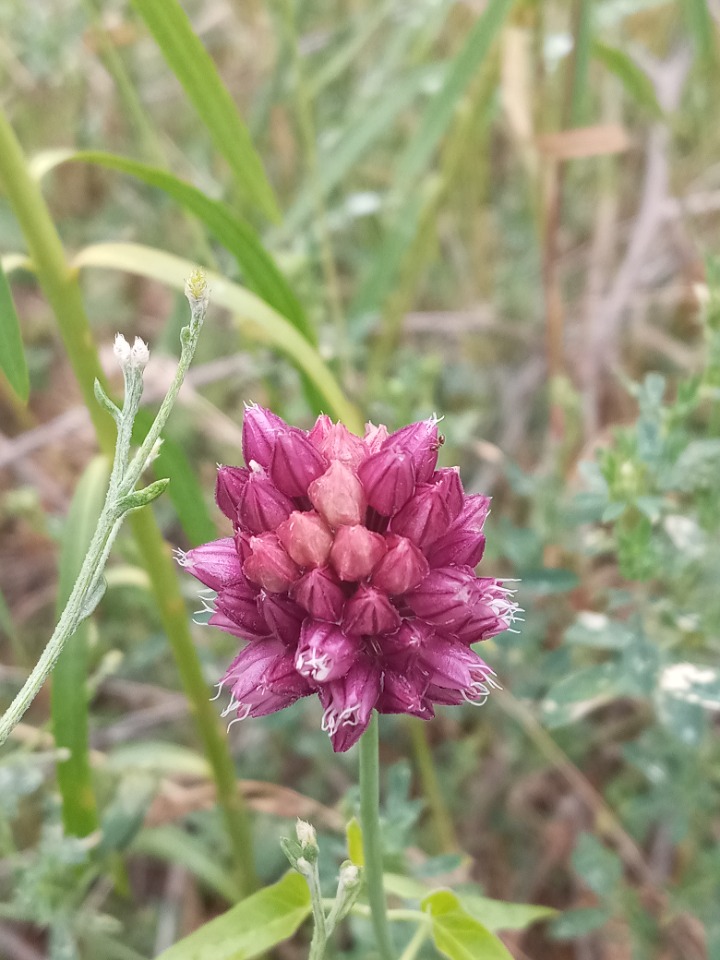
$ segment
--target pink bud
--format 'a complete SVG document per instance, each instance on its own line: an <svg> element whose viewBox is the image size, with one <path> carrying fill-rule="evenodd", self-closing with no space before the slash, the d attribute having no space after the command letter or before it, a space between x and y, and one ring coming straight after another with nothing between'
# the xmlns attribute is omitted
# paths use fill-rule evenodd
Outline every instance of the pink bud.
<svg viewBox="0 0 720 960"><path fill-rule="evenodd" d="M452 519L441 488L431 484L421 484L416 487L415 492L405 505L391 521L391 531L408 538L420 547L426 548L440 537L447 529Z"/></svg>
<svg viewBox="0 0 720 960"><path fill-rule="evenodd" d="M327 566L313 569L304 575L295 585L292 592L293 598L309 613L316 619L330 621L338 621L341 617L345 600L345 595L340 584L332 571Z"/></svg>
<svg viewBox="0 0 720 960"><path fill-rule="evenodd" d="M480 494L467 496L463 507L456 521L457 525L479 533L483 530L484 524L490 509L491 502L491 498Z"/></svg>
<svg viewBox="0 0 720 960"><path fill-rule="evenodd" d="M296 581L300 574L299 570L284 550L277 537L271 533L265 533L250 538L251 555L243 564L243 571L250 580L272 593L281 593L287 590Z"/></svg>
<svg viewBox="0 0 720 960"><path fill-rule="evenodd" d="M434 630L429 624L415 620L403 620L399 629L394 633L385 635L379 640L383 655L387 661L396 671L406 673L417 660L417 655L422 646L431 642L434 637Z"/></svg>
<svg viewBox="0 0 720 960"><path fill-rule="evenodd" d="M222 466L218 468L216 483L216 503L227 518L236 523L239 497L243 487L248 479L250 472L245 468Z"/></svg>
<svg viewBox="0 0 720 960"><path fill-rule="evenodd" d="M372 636L397 630L401 622L398 612L392 605L385 594L371 586L361 585L353 596L346 604L342 623L344 631L349 633Z"/></svg>
<svg viewBox="0 0 720 960"><path fill-rule="evenodd" d="M333 541L332 533L322 518L313 511L295 511L275 530L278 538L292 559L301 567L317 567L326 563Z"/></svg>
<svg viewBox="0 0 720 960"><path fill-rule="evenodd" d="M330 417L324 414L320 414L317 418L315 424L308 433L308 437L313 444L319 449L323 440L329 433L333 426L333 422Z"/></svg>
<svg viewBox="0 0 720 960"><path fill-rule="evenodd" d="M368 577L386 551L385 540L381 535L370 531L362 525L340 526L336 533L330 556L331 562L341 580L348 581L357 581Z"/></svg>
<svg viewBox="0 0 720 960"><path fill-rule="evenodd" d="M380 452L371 455L361 463L358 469L358 476L362 484L369 504L383 516L393 516L405 504L412 494L415 486L415 470L411 457L407 454L401 451L384 447Z"/></svg>
<svg viewBox="0 0 720 960"><path fill-rule="evenodd" d="M470 644L487 639L507 629L514 620L518 608L516 603L509 596L511 592L499 582L491 578L475 578L473 599L470 605L468 618L462 625L453 628L453 632L462 643Z"/></svg>
<svg viewBox="0 0 720 960"><path fill-rule="evenodd" d="M325 519L331 527L361 523L365 515L366 501L362 486L353 472L340 461L333 461L327 471L311 483L308 492L309 499L315 508Z"/></svg>
<svg viewBox="0 0 720 960"><path fill-rule="evenodd" d="M410 424L391 434L383 446L383 450L391 449L401 451L409 455L414 465L417 482L426 482L431 478L437 462L438 450L440 445L436 418L431 418L426 420Z"/></svg>
<svg viewBox="0 0 720 960"><path fill-rule="evenodd" d="M269 467L278 434L290 429L282 419L265 408L252 404L247 407L244 414L242 433L242 451L245 462L249 467L253 461L265 468Z"/></svg>
<svg viewBox="0 0 720 960"><path fill-rule="evenodd" d="M280 491L290 497L304 496L310 483L324 473L328 463L302 430L289 428L277 435L269 468L270 476Z"/></svg>
<svg viewBox="0 0 720 960"><path fill-rule="evenodd" d="M318 691L321 702L325 709L321 726L331 737L335 752L343 752L350 748L360 737L367 727L374 707L380 694L382 674L380 668L366 656L360 654L344 676L321 686Z"/></svg>
<svg viewBox="0 0 720 960"><path fill-rule="evenodd" d="M457 566L465 566L474 568L481 560L484 552L485 542L485 535L461 528L457 529L453 527L431 545L427 552L429 561L432 567Z"/></svg>
<svg viewBox="0 0 720 960"><path fill-rule="evenodd" d="M269 632L268 626L257 604L257 589L244 579L221 590L215 602L216 612L209 622L234 635L250 640L266 636Z"/></svg>
<svg viewBox="0 0 720 960"><path fill-rule="evenodd" d="M360 652L359 638L347 635L335 624L307 619L303 625L295 659L295 667L300 674L319 683L325 683L338 678L345 674Z"/></svg>
<svg viewBox="0 0 720 960"><path fill-rule="evenodd" d="M381 424L376 426L371 422L367 422L365 428L365 433L362 441L371 453L379 452L383 444L389 435L386 426Z"/></svg>
<svg viewBox="0 0 720 960"><path fill-rule="evenodd" d="M353 434L341 423L334 424L330 423L323 436L317 443L318 448L329 461L338 460L354 470L368 454L368 450L361 438Z"/></svg>
<svg viewBox="0 0 720 960"><path fill-rule="evenodd" d="M393 596L403 594L419 585L428 573L429 567L427 561L421 551L407 538L391 533L386 539L388 550L373 573L371 580L373 585Z"/></svg>
<svg viewBox="0 0 720 960"><path fill-rule="evenodd" d="M236 529L233 537L236 550L241 564L249 557L251 552L250 545L250 534L239 529Z"/></svg>
<svg viewBox="0 0 720 960"><path fill-rule="evenodd" d="M233 538L223 538L192 549L185 554L180 554L180 564L202 583L214 590L218 590L237 580L242 578L241 562L238 556Z"/></svg>
<svg viewBox="0 0 720 960"><path fill-rule="evenodd" d="M224 676L222 683L231 687L232 699L223 715L235 709L239 718L264 716L290 705L300 697L308 695L312 690L306 680L298 675L294 668L292 655L275 637L251 642L236 658Z"/></svg>
<svg viewBox="0 0 720 960"><path fill-rule="evenodd" d="M432 476L431 482L439 488L448 507L451 520L455 519L460 513L465 501L465 497L458 467L437 469Z"/></svg>
<svg viewBox="0 0 720 960"><path fill-rule="evenodd" d="M460 642L437 637L433 643L423 647L420 653L420 659L423 669L427 672L430 684L441 689L460 692L464 699L473 702L484 702L492 688L499 688L497 682L493 679L494 673L480 657Z"/></svg>
<svg viewBox="0 0 720 960"><path fill-rule="evenodd" d="M299 638L301 626L306 614L300 606L288 597L278 594L268 594L263 591L258 598L258 604L269 629L274 635L288 646L294 646Z"/></svg>
<svg viewBox="0 0 720 960"><path fill-rule="evenodd" d="M436 625L459 626L469 618L469 607L475 597L474 588L475 575L471 568L464 567L446 567L430 571L420 585L406 594L404 600L418 617Z"/></svg>
<svg viewBox="0 0 720 960"><path fill-rule="evenodd" d="M240 494L238 509L238 518L243 528L251 533L257 534L272 530L289 517L294 508L292 501L279 490L269 477L257 472L252 472Z"/></svg>

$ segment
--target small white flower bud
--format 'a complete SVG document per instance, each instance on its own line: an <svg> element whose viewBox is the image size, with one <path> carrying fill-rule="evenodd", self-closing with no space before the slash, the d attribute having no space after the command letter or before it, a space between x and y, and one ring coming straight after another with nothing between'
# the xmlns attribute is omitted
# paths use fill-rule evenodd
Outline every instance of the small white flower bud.
<svg viewBox="0 0 720 960"><path fill-rule="evenodd" d="M136 336L131 352L131 363L138 368L143 369L149 361L149 349L146 343L141 339Z"/></svg>
<svg viewBox="0 0 720 960"><path fill-rule="evenodd" d="M185 294L193 310L198 309L204 314L209 302L209 289L206 276L202 270L198 268L192 272L191 276L187 280L185 286Z"/></svg>
<svg viewBox="0 0 720 960"><path fill-rule="evenodd" d="M309 823L299 818L296 820L296 835L299 842L303 847L307 846L317 848L317 838L315 828Z"/></svg>
<svg viewBox="0 0 720 960"><path fill-rule="evenodd" d="M113 349L115 356L122 367L125 367L131 360L131 348L128 342L122 334L118 333L115 339Z"/></svg>
<svg viewBox="0 0 720 960"><path fill-rule="evenodd" d="M360 879L360 871L354 864L346 863L341 868L339 874L339 881L341 886L345 888L352 888L357 885Z"/></svg>
<svg viewBox="0 0 720 960"><path fill-rule="evenodd" d="M295 863L295 867L299 873L305 876L309 876L312 872L312 867L308 860L303 857L299 857Z"/></svg>

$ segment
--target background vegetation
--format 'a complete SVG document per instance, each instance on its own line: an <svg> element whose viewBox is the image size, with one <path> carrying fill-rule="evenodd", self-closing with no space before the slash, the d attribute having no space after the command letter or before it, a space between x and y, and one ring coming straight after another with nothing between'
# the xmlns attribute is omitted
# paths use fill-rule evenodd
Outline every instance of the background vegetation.
<svg viewBox="0 0 720 960"><path fill-rule="evenodd" d="M344 850L343 825L357 806L355 756L333 756L315 702L233 728L229 740L234 769L207 693L235 650L235 640L191 623L196 588L170 563L162 539L186 549L225 530L212 501L215 463L238 463L243 402L255 399L305 427L321 409L355 426L366 416L394 427L437 411L444 416L443 464L460 464L467 490L494 496L483 571L516 578L526 622L483 649L506 688L481 710L451 707L425 728L386 717L381 733L388 868L432 885L478 883L488 897L545 904L562 912L540 924L498 922L504 942L518 959L720 958L720 595L720 261L716 261L720 182L718 6L713 0L413 0L286 0L154 2L150 0L5 0L0 6L0 247L10 286L0 282L0 565L1 697L8 702L43 648L97 515L113 425L92 398L92 379L102 366L117 390L110 346L117 329L149 340L148 405L167 388L186 307L179 291L194 262L212 270L213 303L194 366L169 426L156 475L173 477L167 495L124 530L110 565L104 602L67 649L48 695L38 701L0 759L0 954L13 960L152 957L234 901L251 885L234 774L251 813L256 869L263 883L275 882L286 866L278 841L298 814L318 827L329 889ZM369 924L354 917L338 941L338 957L370 957ZM307 956L306 934L276 949L287 960Z"/></svg>

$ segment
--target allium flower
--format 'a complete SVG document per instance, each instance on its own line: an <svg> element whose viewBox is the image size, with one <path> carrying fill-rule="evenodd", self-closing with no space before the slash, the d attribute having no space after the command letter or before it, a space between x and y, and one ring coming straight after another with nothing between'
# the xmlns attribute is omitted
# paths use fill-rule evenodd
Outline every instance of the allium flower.
<svg viewBox="0 0 720 960"><path fill-rule="evenodd" d="M490 498L464 493L457 469L436 469L440 441L435 418L415 423L389 435L385 426L368 425L363 439L322 415L309 433L289 426L272 412L254 405L245 412L242 449L247 468L219 467L216 494L218 506L233 524L234 535L181 554L181 563L202 583L217 593L210 623L248 641L221 680L233 696L223 715L235 712L238 719L266 715L316 692L324 708L323 725L337 751L346 751L364 733L374 708L382 713L407 713L429 720L436 704L483 703L496 683L493 671L470 647L508 628L518 608L501 582L474 574L484 548L483 528Z"/></svg>

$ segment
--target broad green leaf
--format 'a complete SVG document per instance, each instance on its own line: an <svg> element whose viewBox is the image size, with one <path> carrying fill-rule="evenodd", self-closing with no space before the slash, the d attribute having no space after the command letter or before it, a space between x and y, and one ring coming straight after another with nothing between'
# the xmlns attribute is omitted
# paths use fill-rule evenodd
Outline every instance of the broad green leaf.
<svg viewBox="0 0 720 960"><path fill-rule="evenodd" d="M129 158L99 151L63 151L57 150L41 154L33 160L35 173L39 176L66 162L84 162L124 173L161 190L202 221L219 242L234 256L242 272L245 285L293 323L312 343L316 340L315 333L301 305L272 258L267 252L254 229L245 221L229 211L225 205L208 197L194 186L164 170Z"/></svg>
<svg viewBox="0 0 720 960"><path fill-rule="evenodd" d="M490 0L468 36L463 47L450 66L443 85L428 106L418 129L401 156L394 173L395 182L407 188L425 169L448 127L465 91L490 49L513 5L513 0Z"/></svg>
<svg viewBox="0 0 720 960"><path fill-rule="evenodd" d="M193 547L217 538L217 529L206 504L204 492L191 465L181 445L170 438L164 437L159 453L152 466L153 473L159 478L166 477L171 479L168 489L168 494L177 513L184 532ZM136 419L137 437L132 438L140 443L153 423L154 414L147 410L140 410Z"/></svg>
<svg viewBox="0 0 720 960"><path fill-rule="evenodd" d="M406 900L422 900L428 895L429 889L427 885L415 879L400 874L390 873L384 873L384 885L387 893L393 894Z"/></svg>
<svg viewBox="0 0 720 960"><path fill-rule="evenodd" d="M89 764L87 681L87 650L89 635L89 622L84 620L67 642L55 667L52 679L52 711L53 731L57 748L68 748L71 754L68 760L58 763L57 774L63 801L63 822L68 833L83 836L97 828L97 814ZM62 536L57 607L58 614L62 611L75 583L95 530L105 497L109 478L110 465L107 457L96 457L86 469L74 494Z"/></svg>
<svg viewBox="0 0 720 960"><path fill-rule="evenodd" d="M678 662L664 668L660 678L660 689L665 696L713 710L720 710L720 668L688 662Z"/></svg>
<svg viewBox="0 0 720 960"><path fill-rule="evenodd" d="M458 898L463 908L475 919L480 922L492 932L500 931L523 930L536 922L557 916L558 911L550 907L540 905L513 903L489 898L476 894L459 891Z"/></svg>
<svg viewBox="0 0 720 960"><path fill-rule="evenodd" d="M178 0L132 0L133 5L148 27L165 58L208 131L217 150L225 157L244 196L261 209L272 219L279 219L279 212L274 194L246 127L229 92L225 86L210 55L194 32L187 16Z"/></svg>
<svg viewBox="0 0 720 960"><path fill-rule="evenodd" d="M15 308L10 288L4 270L0 265L0 366L14 392L23 403L27 402L29 394L29 375L22 340L19 321Z"/></svg>
<svg viewBox="0 0 720 960"><path fill-rule="evenodd" d="M286 354L301 372L306 374L327 404L327 412L342 420L349 429L362 434L362 421L358 413L345 397L331 372L310 343L282 316L253 294L242 287L211 271L206 271L212 303L225 308L232 312L242 333L254 340L271 346ZM145 276L180 290L184 289L185 280L195 267L192 262L168 253L142 245L129 243L115 243L90 246L79 252L73 262L75 268L94 267L125 271Z"/></svg>
<svg viewBox="0 0 720 960"><path fill-rule="evenodd" d="M218 861L217 856L211 854L201 840L174 825L168 825L144 830L137 835L132 844L131 852L147 854L161 860L184 867L207 887L220 895L230 903L236 903L241 893L230 873Z"/></svg>
<svg viewBox="0 0 720 960"><path fill-rule="evenodd" d="M542 715L544 723L551 729L571 723L582 718L598 707L617 697L637 694L636 685L622 664L614 661L582 669L560 680L551 687L542 703Z"/></svg>
<svg viewBox="0 0 720 960"><path fill-rule="evenodd" d="M621 884L623 870L621 862L617 855L605 847L594 835L584 832L580 837L574 850L572 856L573 867L589 888L600 897L610 896L618 890Z"/></svg>
<svg viewBox="0 0 720 960"><path fill-rule="evenodd" d="M605 614L592 611L583 611L578 613L576 621L566 630L563 638L566 643L599 649L623 649L633 642L634 632L625 624L612 620Z"/></svg>
<svg viewBox="0 0 720 960"><path fill-rule="evenodd" d="M461 902L457 896L449 891L439 890L430 894L422 903L422 908L429 913L432 919L432 933L434 942L439 951L452 960L512 960L511 955L500 940L481 923L464 910Z"/></svg>
<svg viewBox="0 0 720 960"><path fill-rule="evenodd" d="M663 112L657 99L654 86L649 77L636 61L623 50L595 40L592 47L592 55L619 79L629 97L646 110L656 119L662 118Z"/></svg>
<svg viewBox="0 0 720 960"><path fill-rule="evenodd" d="M306 882L298 873L288 873L278 882L255 893L216 919L211 921L161 954L158 960L250 960L292 936L311 912L310 893Z"/></svg>

